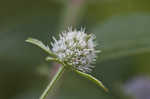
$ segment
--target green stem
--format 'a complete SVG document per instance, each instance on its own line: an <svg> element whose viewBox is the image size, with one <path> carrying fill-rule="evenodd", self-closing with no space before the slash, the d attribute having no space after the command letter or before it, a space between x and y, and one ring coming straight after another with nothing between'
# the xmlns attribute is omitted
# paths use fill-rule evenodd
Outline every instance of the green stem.
<svg viewBox="0 0 150 99"><path fill-rule="evenodd" d="M52 80L47 87L41 96L40 99L45 99L47 97L48 93L52 88L56 82L58 79L59 81L59 79L63 73L65 69L65 67L63 66L61 66L55 75Z"/></svg>

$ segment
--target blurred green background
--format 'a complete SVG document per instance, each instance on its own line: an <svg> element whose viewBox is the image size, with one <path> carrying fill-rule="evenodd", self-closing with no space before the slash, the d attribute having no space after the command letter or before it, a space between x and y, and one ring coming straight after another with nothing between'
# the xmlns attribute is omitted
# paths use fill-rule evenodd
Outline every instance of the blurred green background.
<svg viewBox="0 0 150 99"><path fill-rule="evenodd" d="M72 26L75 28L80 29L81 27L85 27L87 32L96 34L97 40L99 47L102 51L97 60L96 67L91 74L96 77L103 82L105 86L109 88L109 93L105 93L102 89L100 89L95 85L89 81L71 72L66 72L61 80L57 84L53 91L48 94L50 94L48 99L131 99L142 99L140 98L133 98L137 94L133 94L127 95L128 91L123 87L128 83L130 84L130 79L140 76L149 78L150 72L150 25L150 0L11 0L0 0L0 70L0 99L37 99L42 93L52 77L56 69L52 63L49 63L44 60L47 55L40 49L24 42L27 37L33 37L43 41L45 44L50 45L52 35L57 36L60 31L64 31L68 26ZM144 99L150 99L150 98L141 98ZM139 86L137 85L135 88Z"/></svg>

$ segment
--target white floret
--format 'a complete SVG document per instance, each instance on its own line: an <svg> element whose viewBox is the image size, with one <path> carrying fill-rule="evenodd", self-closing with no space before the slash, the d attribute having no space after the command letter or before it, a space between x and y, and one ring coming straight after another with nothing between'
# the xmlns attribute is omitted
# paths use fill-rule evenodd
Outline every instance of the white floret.
<svg viewBox="0 0 150 99"><path fill-rule="evenodd" d="M73 66L77 69L82 71L85 72L90 72L92 67L95 67L91 65L96 61L96 56L97 50L95 50L96 45L95 44L93 40L95 39L95 35L93 34L89 34L91 35L86 34L84 30L79 31L75 30L68 29L70 30L68 32L64 32L59 35L59 40L56 40L55 37L53 37L54 43L51 43L52 47L52 51L57 55L60 60L67 62Z"/></svg>

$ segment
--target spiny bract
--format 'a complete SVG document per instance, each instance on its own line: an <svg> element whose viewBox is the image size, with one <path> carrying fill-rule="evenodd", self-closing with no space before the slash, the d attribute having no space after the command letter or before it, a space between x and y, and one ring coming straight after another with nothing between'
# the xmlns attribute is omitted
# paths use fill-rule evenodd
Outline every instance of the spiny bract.
<svg viewBox="0 0 150 99"><path fill-rule="evenodd" d="M85 72L90 72L92 67L95 67L91 65L96 61L96 53L101 51L95 50L96 45L94 41L95 37L95 35L93 34L87 34L86 35L85 30L81 29L81 31L74 30L70 29L67 30L69 31L63 32L59 35L60 39L58 40L55 39L55 37L53 37L54 43L51 43L52 47L52 51L57 55L60 60L67 63L71 65L77 69L82 71Z"/></svg>

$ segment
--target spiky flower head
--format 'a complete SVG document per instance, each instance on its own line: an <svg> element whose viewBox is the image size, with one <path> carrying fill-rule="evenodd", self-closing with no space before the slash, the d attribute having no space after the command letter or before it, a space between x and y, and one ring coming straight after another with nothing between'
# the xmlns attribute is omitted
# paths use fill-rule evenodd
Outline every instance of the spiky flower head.
<svg viewBox="0 0 150 99"><path fill-rule="evenodd" d="M93 34L87 34L84 29L79 30L81 31L73 30L71 28L67 30L69 31L63 32L59 35L59 40L55 40L57 39L54 37L53 38L54 42L52 44L51 42L52 48L53 53L55 53L59 59L65 63L67 63L71 65L76 69L80 70L84 72L90 72L94 66L92 65L96 60L96 53L98 52L100 52L95 49L96 45L94 41L95 37L95 35Z"/></svg>

